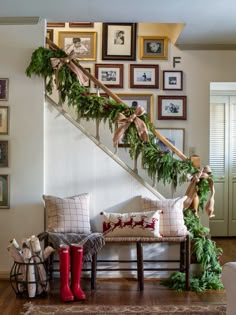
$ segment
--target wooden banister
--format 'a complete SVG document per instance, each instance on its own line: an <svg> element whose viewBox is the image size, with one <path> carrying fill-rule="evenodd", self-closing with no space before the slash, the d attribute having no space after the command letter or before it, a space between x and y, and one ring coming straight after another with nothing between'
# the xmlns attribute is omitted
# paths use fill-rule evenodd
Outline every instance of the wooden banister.
<svg viewBox="0 0 236 315"><path fill-rule="evenodd" d="M128 107L128 105L114 93L101 82L88 71L78 62L76 60L72 60L72 61L84 74L108 95L113 99L116 101L125 105ZM159 139L169 148L182 160L185 161L187 160L187 157L177 148L162 135L159 131L156 130L152 133ZM46 42L52 50L56 50L60 49L57 45L53 43L50 39L46 38Z"/></svg>

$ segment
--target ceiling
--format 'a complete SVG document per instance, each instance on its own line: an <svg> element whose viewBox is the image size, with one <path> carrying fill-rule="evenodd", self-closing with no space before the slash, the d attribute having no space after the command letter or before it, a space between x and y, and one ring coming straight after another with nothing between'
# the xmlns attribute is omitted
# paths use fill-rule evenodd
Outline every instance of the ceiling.
<svg viewBox="0 0 236 315"><path fill-rule="evenodd" d="M176 41L176 45L183 49L236 49L236 0L200 0L196 1L192 0L66 0L7 0L0 0L0 24L21 24L23 21L16 18L26 18L24 23L33 23L32 17L44 18L49 22L133 22L172 23L181 23L185 26ZM9 23L9 16L11 19Z"/></svg>

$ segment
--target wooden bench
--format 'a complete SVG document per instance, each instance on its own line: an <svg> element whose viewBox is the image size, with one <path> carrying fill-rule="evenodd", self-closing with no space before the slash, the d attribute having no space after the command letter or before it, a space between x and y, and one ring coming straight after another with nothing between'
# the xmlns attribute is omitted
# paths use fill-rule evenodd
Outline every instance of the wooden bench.
<svg viewBox="0 0 236 315"><path fill-rule="evenodd" d="M97 272L102 271L110 272L119 271L129 271L133 270L137 271L137 277L139 285L139 289L142 291L144 288L144 271L180 271L185 273L185 280L186 290L189 290L190 286L190 239L189 234L185 236L175 237L105 237L105 244L136 244L136 260L98 260L95 256L92 263L91 282L94 289L96 288L96 278ZM175 260L145 260L143 257L143 245L148 243L159 243L175 243L180 245L179 258ZM134 263L138 264L136 268L99 268L99 263L106 263L110 264L115 263ZM178 267L172 268L168 267L158 268L148 268L143 265L148 263L179 263Z"/></svg>

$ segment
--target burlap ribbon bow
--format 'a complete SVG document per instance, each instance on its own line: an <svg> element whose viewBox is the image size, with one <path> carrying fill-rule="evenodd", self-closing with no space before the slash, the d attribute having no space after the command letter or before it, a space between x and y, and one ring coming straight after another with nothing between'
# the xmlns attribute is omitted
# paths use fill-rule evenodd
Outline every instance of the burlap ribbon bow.
<svg viewBox="0 0 236 315"><path fill-rule="evenodd" d="M88 77L71 61L77 58L77 54L72 51L69 55L63 58L52 58L50 59L53 69L56 69L55 76L55 80L57 88L59 87L59 83L58 76L59 71L64 64L67 64L70 69L75 73L80 84L83 85L90 79L86 78Z"/></svg>
<svg viewBox="0 0 236 315"><path fill-rule="evenodd" d="M144 107L138 106L134 112L133 114L128 117L127 117L121 113L118 114L117 122L121 125L115 132L113 139L113 142L115 146L122 137L129 126L133 121L135 125L139 136L143 141L148 141L148 133L147 128L145 122L141 119L138 117L141 116L145 113Z"/></svg>
<svg viewBox="0 0 236 315"><path fill-rule="evenodd" d="M194 198L197 194L197 183L201 180L199 179L204 178L208 181L210 189L210 195L208 200L205 206L205 209L209 217L214 217L214 198L215 192L213 180L209 177L211 173L211 170L209 166L204 166L198 173L194 174L192 178L189 186L186 192L187 199L185 200L184 205L185 208L189 208Z"/></svg>

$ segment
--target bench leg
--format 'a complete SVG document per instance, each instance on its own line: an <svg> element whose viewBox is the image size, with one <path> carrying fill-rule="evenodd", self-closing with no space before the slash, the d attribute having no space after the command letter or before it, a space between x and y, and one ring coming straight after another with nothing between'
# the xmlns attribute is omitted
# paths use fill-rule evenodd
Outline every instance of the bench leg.
<svg viewBox="0 0 236 315"><path fill-rule="evenodd" d="M144 278L143 261L143 247L141 242L137 242L137 274L138 278L139 286L140 291L143 291L144 287Z"/></svg>
<svg viewBox="0 0 236 315"><path fill-rule="evenodd" d="M190 290L190 272L191 256L191 242L189 234L186 239L186 260L185 265L186 271L185 269L186 275L186 290Z"/></svg>
<svg viewBox="0 0 236 315"><path fill-rule="evenodd" d="M96 253L92 256L91 267L91 290L95 290L96 288L96 277L97 261L97 255Z"/></svg>
<svg viewBox="0 0 236 315"><path fill-rule="evenodd" d="M186 264L185 265L186 249L186 240L180 243L180 272L185 272L185 268Z"/></svg>

